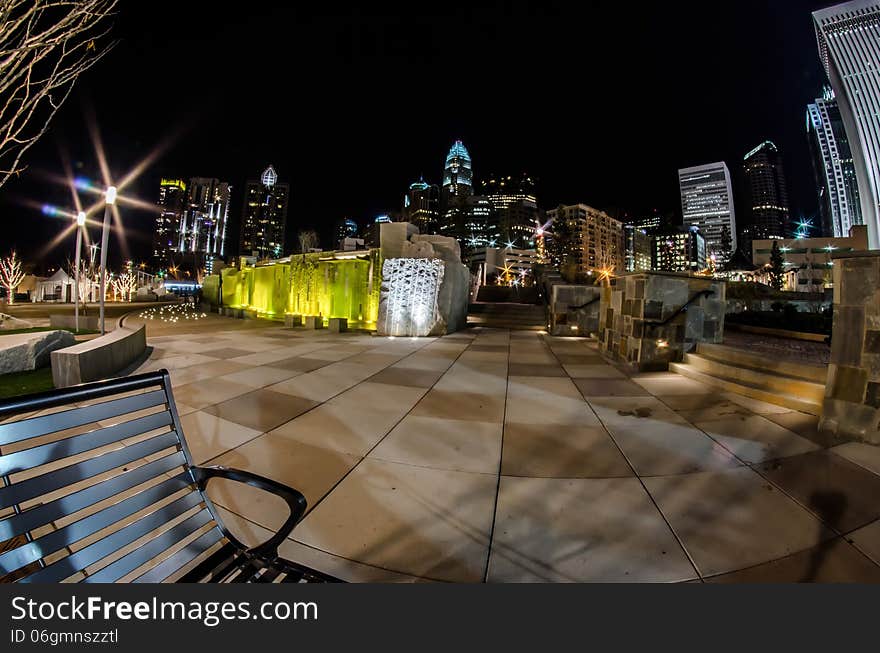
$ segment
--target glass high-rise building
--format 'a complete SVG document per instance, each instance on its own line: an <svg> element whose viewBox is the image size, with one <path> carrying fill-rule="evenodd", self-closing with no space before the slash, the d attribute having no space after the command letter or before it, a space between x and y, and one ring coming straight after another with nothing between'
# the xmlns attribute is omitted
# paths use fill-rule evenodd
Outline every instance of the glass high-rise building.
<svg viewBox="0 0 880 653"><path fill-rule="evenodd" d="M460 140L456 140L448 152L445 162L442 187L445 194L449 197L465 197L473 194L473 181L472 162L469 152Z"/></svg>
<svg viewBox="0 0 880 653"><path fill-rule="evenodd" d="M858 185L853 157L838 105L832 89L826 87L822 96L807 106L806 126L819 205L819 215L823 237L847 237L853 225L863 224Z"/></svg>
<svg viewBox="0 0 880 653"><path fill-rule="evenodd" d="M730 172L724 161L681 169L679 171L679 182L684 226L696 226L704 238L709 256L714 256L716 265L724 265L737 247L736 221Z"/></svg>
<svg viewBox="0 0 880 653"><path fill-rule="evenodd" d="M853 157L858 185L862 216L867 227L870 248L880 248L880 109L880 4L875 0L854 0L814 12L813 16L820 58L834 91Z"/></svg>
<svg viewBox="0 0 880 653"><path fill-rule="evenodd" d="M178 245L177 249L180 254L191 254L196 265L200 266L206 264L215 257L223 257L226 253L226 235L230 200L232 187L227 183L214 178L192 178L187 189L184 211L178 232Z"/></svg>
<svg viewBox="0 0 880 653"><path fill-rule="evenodd" d="M770 141L765 141L745 155L743 162L743 169L748 192L748 215L739 221L738 246L744 253L751 254L751 240L788 237L790 231L788 193L782 163L782 158L775 144Z"/></svg>
<svg viewBox="0 0 880 653"><path fill-rule="evenodd" d="M436 231L438 227L440 194L439 189L436 185L426 183L422 177L418 182L411 184L404 198L403 212L407 220L418 227L421 233L431 233Z"/></svg>
<svg viewBox="0 0 880 653"><path fill-rule="evenodd" d="M241 226L239 251L242 256L254 256L260 259L281 257L284 253L289 197L289 184L278 182L278 176L273 166L269 165L262 173L260 179L246 182L245 196Z"/></svg>
<svg viewBox="0 0 880 653"><path fill-rule="evenodd" d="M518 176L499 176L491 175L479 184L480 194L486 197L492 205L496 224L495 229L499 235L503 244L515 247L530 248L534 246L536 223L539 213L535 192L535 181L528 175L524 173Z"/></svg>
<svg viewBox="0 0 880 653"><path fill-rule="evenodd" d="M178 251L179 241L178 232L182 224L187 185L182 179L167 179L163 178L160 182L158 205L158 214L156 218L153 242L153 264L156 269L160 269L169 265L174 259L174 253Z"/></svg>

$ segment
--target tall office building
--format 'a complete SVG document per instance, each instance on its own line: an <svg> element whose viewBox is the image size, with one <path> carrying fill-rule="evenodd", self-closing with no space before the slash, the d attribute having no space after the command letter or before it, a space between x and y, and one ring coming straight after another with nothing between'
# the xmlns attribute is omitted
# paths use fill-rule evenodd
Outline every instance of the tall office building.
<svg viewBox="0 0 880 653"><path fill-rule="evenodd" d="M743 169L748 192L748 215L739 221L738 243L741 250L747 254L751 253L751 242L756 239L783 238L789 235L789 209L787 188L783 171L782 158L775 144L770 141L765 141L746 154L743 161Z"/></svg>
<svg viewBox="0 0 880 653"><path fill-rule="evenodd" d="M853 225L863 224L856 171L853 157L838 105L832 89L825 87L822 97L807 106L806 126L819 205L819 216L822 228L822 235L828 237L846 237Z"/></svg>
<svg viewBox="0 0 880 653"><path fill-rule="evenodd" d="M153 241L153 264L156 269L165 268L173 259L173 255L177 250L179 244L178 233L183 217L186 192L186 183L179 179L167 179L163 178L160 182L159 197L157 204L158 208Z"/></svg>
<svg viewBox="0 0 880 653"><path fill-rule="evenodd" d="M480 194L486 197L493 207L496 229L503 245L510 244L514 247L532 248L534 244L536 223L539 213L535 192L535 182L531 177L524 173L518 176L509 176L503 177L491 175L479 184Z"/></svg>
<svg viewBox="0 0 880 653"><path fill-rule="evenodd" d="M710 164L680 169L679 178L683 220L685 226L697 226L705 239L709 256L715 255L716 265L723 265L737 248L736 222L730 173L724 161Z"/></svg>
<svg viewBox="0 0 880 653"><path fill-rule="evenodd" d="M440 192L438 186L426 183L422 177L418 182L411 184L404 198L403 212L406 220L418 227L421 233L433 233L438 229Z"/></svg>
<svg viewBox="0 0 880 653"><path fill-rule="evenodd" d="M584 204L562 205L547 212L547 217L551 224L549 236L550 239L559 222L564 220L575 235L567 248L570 257L577 262L579 272L586 273L598 271L625 271L625 263L623 224L604 212Z"/></svg>
<svg viewBox="0 0 880 653"><path fill-rule="evenodd" d="M880 104L880 4L875 0L855 0L814 12L813 16L820 58L833 88L854 160L862 215L868 230L869 247L880 248L880 112L877 108Z"/></svg>
<svg viewBox="0 0 880 653"><path fill-rule="evenodd" d="M659 231L652 236L652 269L660 271L685 272L698 272L707 269L707 248L706 243L698 228L694 227L678 226Z"/></svg>
<svg viewBox="0 0 880 653"><path fill-rule="evenodd" d="M241 226L240 241L240 254L244 256L255 256L260 259L278 257L282 256L284 251L289 198L289 184L278 182L278 176L273 166L269 165L262 173L260 179L247 182Z"/></svg>
<svg viewBox="0 0 880 653"><path fill-rule="evenodd" d="M445 161L442 187L445 197L465 197L473 194L473 182L472 161L468 151L461 141L457 139L450 149Z"/></svg>
<svg viewBox="0 0 880 653"><path fill-rule="evenodd" d="M226 234L230 200L232 187L227 183L214 178L192 178L187 189L184 211L178 232L178 245L177 250L180 255L191 255L196 268L208 265L215 257L223 257L226 253Z"/></svg>

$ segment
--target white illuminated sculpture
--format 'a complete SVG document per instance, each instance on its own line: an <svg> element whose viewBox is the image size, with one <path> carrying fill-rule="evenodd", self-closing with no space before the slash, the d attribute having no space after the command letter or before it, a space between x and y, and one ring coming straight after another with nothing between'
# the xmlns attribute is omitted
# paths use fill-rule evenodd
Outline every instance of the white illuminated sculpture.
<svg viewBox="0 0 880 653"><path fill-rule="evenodd" d="M444 264L442 260L434 258L393 258L384 260L382 272L382 290L377 328L380 334L391 336L427 336L432 332L439 318L437 299L444 272Z"/></svg>

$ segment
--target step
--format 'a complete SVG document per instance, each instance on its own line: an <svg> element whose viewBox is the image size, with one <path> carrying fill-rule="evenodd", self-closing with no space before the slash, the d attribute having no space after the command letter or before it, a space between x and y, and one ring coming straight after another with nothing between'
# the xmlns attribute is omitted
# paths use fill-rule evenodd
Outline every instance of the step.
<svg viewBox="0 0 880 653"><path fill-rule="evenodd" d="M731 392L776 405L817 416L821 414L822 404L792 396L770 391L744 383L725 378L712 376L704 373L685 363L670 363L669 369L688 378Z"/></svg>
<svg viewBox="0 0 880 653"><path fill-rule="evenodd" d="M757 387L773 392L805 398L806 400L821 403L824 397L825 389L824 383L822 384L792 376L745 367L719 361L700 354L688 354L684 356L683 362L692 366L699 371L712 376L720 377Z"/></svg>
<svg viewBox="0 0 880 653"><path fill-rule="evenodd" d="M517 330L523 330L540 331L546 328L544 324L538 324L531 322L516 322L504 320L489 320L471 316L468 320L468 326L477 326L489 328L493 328Z"/></svg>
<svg viewBox="0 0 880 653"><path fill-rule="evenodd" d="M754 353L740 348L708 343L697 343L697 353L701 356L729 364L769 373L778 374L818 383L824 386L827 376L827 366L804 363L792 360L773 358L763 354Z"/></svg>

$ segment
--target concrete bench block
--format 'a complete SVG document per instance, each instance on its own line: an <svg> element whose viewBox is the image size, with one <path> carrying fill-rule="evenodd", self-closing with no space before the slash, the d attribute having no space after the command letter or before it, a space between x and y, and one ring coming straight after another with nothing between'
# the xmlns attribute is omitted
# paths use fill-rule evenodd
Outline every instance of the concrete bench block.
<svg viewBox="0 0 880 653"><path fill-rule="evenodd" d="M303 324L303 316L296 314L286 314L285 316L284 323L286 328L301 327Z"/></svg>
<svg viewBox="0 0 880 653"><path fill-rule="evenodd" d="M62 349L51 352L51 362L53 379L56 389L111 377L123 370L143 355L146 349L146 326L142 325L136 329L119 328L103 336Z"/></svg>
<svg viewBox="0 0 880 653"><path fill-rule="evenodd" d="M306 329L324 329L323 317L321 316L304 316L304 325Z"/></svg>
<svg viewBox="0 0 880 653"><path fill-rule="evenodd" d="M348 329L347 322L347 318L330 318L328 326L330 331L336 333L345 333Z"/></svg>

